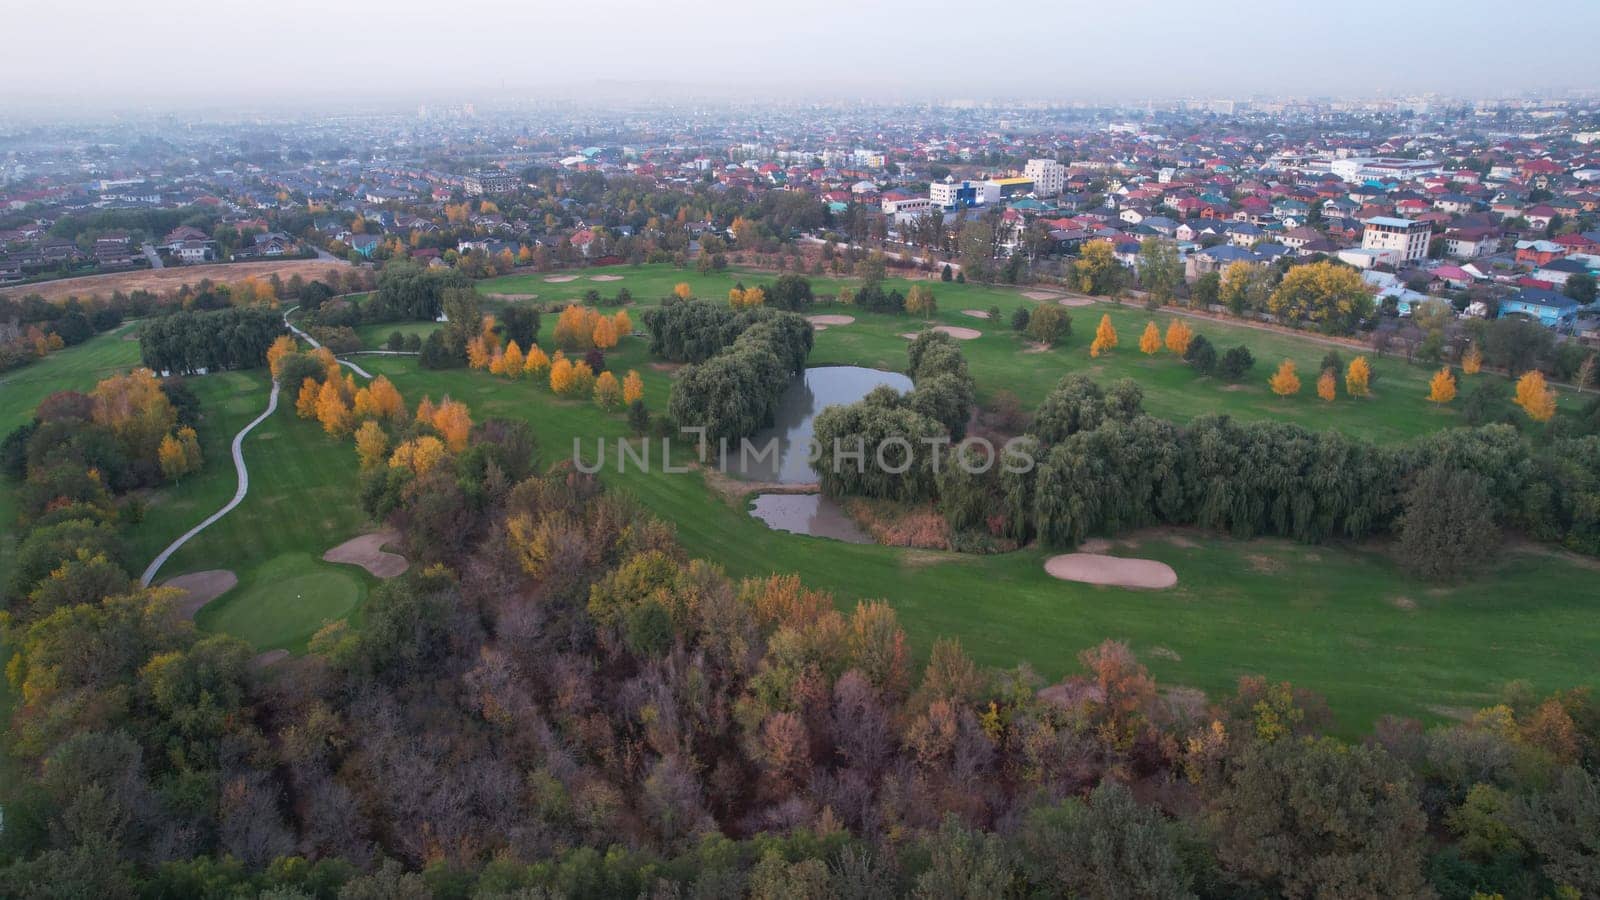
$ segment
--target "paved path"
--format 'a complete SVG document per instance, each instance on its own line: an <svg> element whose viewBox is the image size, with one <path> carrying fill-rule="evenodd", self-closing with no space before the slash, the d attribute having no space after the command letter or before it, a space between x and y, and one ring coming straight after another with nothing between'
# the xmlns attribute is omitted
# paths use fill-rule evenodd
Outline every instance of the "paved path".
<svg viewBox="0 0 1600 900"><path fill-rule="evenodd" d="M181 536L161 552L146 569L141 578L141 585L149 586L157 572L168 559L189 540L234 509L244 500L249 488L249 474L243 457L242 444L249 433L269 417L277 408L280 391L278 383L274 380L266 410L243 428L234 438L231 445L231 452L237 475L237 487L232 499L220 509Z"/></svg>
<svg viewBox="0 0 1600 900"><path fill-rule="evenodd" d="M243 456L242 443L249 434L276 411L280 395L280 386L274 378L266 409L234 436L231 446L231 453L237 476L237 487L232 499L224 506L178 538L161 552L150 564L141 576L141 584L148 587L160 569L171 556L192 538L236 508L245 498L249 489L249 474ZM296 307L289 307L284 314L285 325L295 334L316 348L321 346L318 342L290 323L287 317ZM371 375L354 363L340 359L340 363L350 368L362 377L370 379Z"/></svg>
<svg viewBox="0 0 1600 900"><path fill-rule="evenodd" d="M299 307L290 307L284 311L284 323L294 335L308 343L314 349L319 349L322 345L314 338L307 333L292 324L288 319L288 314ZM370 381L374 376L352 361L337 358L338 363L349 368L357 374Z"/></svg>
<svg viewBox="0 0 1600 900"><path fill-rule="evenodd" d="M150 263L152 269L158 270L164 268L164 264L153 244L146 243L141 246L142 251Z"/></svg>

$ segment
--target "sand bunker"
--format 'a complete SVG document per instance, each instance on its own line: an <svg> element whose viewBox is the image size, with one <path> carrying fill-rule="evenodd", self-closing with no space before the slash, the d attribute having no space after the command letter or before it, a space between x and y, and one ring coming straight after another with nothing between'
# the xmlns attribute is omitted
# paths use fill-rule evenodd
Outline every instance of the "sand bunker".
<svg viewBox="0 0 1600 900"><path fill-rule="evenodd" d="M854 323L855 319L852 315L824 314L822 315L814 315L807 317L807 320L814 325L822 325L826 326L841 325L848 325Z"/></svg>
<svg viewBox="0 0 1600 900"><path fill-rule="evenodd" d="M192 619L203 606L237 585L238 579L234 572L227 570L206 570L173 577L163 582L162 586L180 589L184 594L179 600L179 611L186 618Z"/></svg>
<svg viewBox="0 0 1600 900"><path fill-rule="evenodd" d="M539 295L534 293L487 293L484 295L492 299L511 302L524 301L529 301L537 299Z"/></svg>
<svg viewBox="0 0 1600 900"><path fill-rule="evenodd" d="M1157 589L1169 588L1177 585L1177 575L1169 565L1153 560L1115 557L1092 553L1072 553L1053 556L1044 563L1047 574L1059 579L1092 584L1134 588Z"/></svg>
<svg viewBox="0 0 1600 900"><path fill-rule="evenodd" d="M1026 298L1038 301L1047 301L1056 299L1061 296L1059 293L1048 291L1037 291L1027 291L1022 294Z"/></svg>
<svg viewBox="0 0 1600 900"><path fill-rule="evenodd" d="M597 282L613 282L622 280L623 276L611 274L604 274L602 275L598 275L590 276L590 280Z"/></svg>
<svg viewBox="0 0 1600 900"><path fill-rule="evenodd" d="M975 329L955 326L940 325L933 328L933 330L944 333L958 340L971 340L981 337L981 332Z"/></svg>
<svg viewBox="0 0 1600 900"><path fill-rule="evenodd" d="M963 315L980 319L990 319L990 314L987 310L967 309L962 311Z"/></svg>
<svg viewBox="0 0 1600 900"><path fill-rule="evenodd" d="M549 275L542 280L546 283L565 283L577 280L578 276L574 275Z"/></svg>
<svg viewBox="0 0 1600 900"><path fill-rule="evenodd" d="M395 531L380 531L358 536L327 551L322 558L329 562L349 564L361 566L377 578L392 578L404 573L410 564L403 556L382 550L383 545L397 540L399 536Z"/></svg>
<svg viewBox="0 0 1600 900"><path fill-rule="evenodd" d="M812 326L814 331L825 331L829 326L821 324L813 324Z"/></svg>
<svg viewBox="0 0 1600 900"><path fill-rule="evenodd" d="M1095 301L1091 298L1087 297L1066 297L1058 300L1059 305L1066 307L1081 307L1090 305Z"/></svg>
<svg viewBox="0 0 1600 900"><path fill-rule="evenodd" d="M283 660L289 657L289 652L284 649L275 649L261 653L254 657L252 661L255 666L259 668L265 668Z"/></svg>

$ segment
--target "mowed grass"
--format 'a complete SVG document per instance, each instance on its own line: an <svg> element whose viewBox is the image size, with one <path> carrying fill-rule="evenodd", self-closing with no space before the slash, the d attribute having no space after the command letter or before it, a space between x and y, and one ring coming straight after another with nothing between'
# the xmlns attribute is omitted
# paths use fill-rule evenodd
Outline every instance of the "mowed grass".
<svg viewBox="0 0 1600 900"><path fill-rule="evenodd" d="M367 595L369 578L357 567L332 564L306 553L288 553L256 566L240 584L199 611L195 621L201 629L239 636L259 650L282 649L302 652L310 638L325 624L347 618L357 611Z"/></svg>
<svg viewBox="0 0 1600 900"><path fill-rule="evenodd" d="M472 371L422 372L410 358L374 359L372 369L387 374L412 401L423 393L447 394L470 403L475 418L509 415L534 425L545 464L570 457L577 438L586 460L595 461L597 440L608 441L603 479L673 524L690 554L716 561L735 577L797 572L810 585L832 592L843 610L863 599L884 598L894 605L918 655L925 655L935 638L956 637L981 664L1005 668L1024 662L1049 679L1076 670L1076 653L1107 638L1128 641L1161 680L1221 694L1247 673L1292 682L1326 694L1346 733L1361 731L1380 715L1395 713L1436 720L1490 701L1502 683L1521 677L1544 689L1597 684L1591 650L1600 639L1595 564L1537 550L1512 551L1476 578L1443 589L1409 579L1378 547L1299 546L1275 540L1241 542L1199 532L1145 537L1115 553L1163 560L1179 572L1180 587L1163 593L1100 588L1053 580L1042 571L1048 552L1032 549L989 557L849 544L771 531L745 513L745 503L711 491L701 474L618 472L614 440L626 434L623 420L582 402L555 399L540 383L507 381ZM670 374L645 366L643 339L627 339L609 359L613 369L640 368L649 405L659 410L670 389Z"/></svg>
<svg viewBox="0 0 1600 900"><path fill-rule="evenodd" d="M1241 344L1256 357L1256 367L1236 385L1215 377L1198 377L1185 363L1165 350L1148 357L1137 348L1145 324L1154 320L1163 333L1178 313L1103 300L1068 309L1073 335L1049 351L1036 352L1010 328L1011 315L1020 307L1035 308L1043 304L1014 287L948 283L929 280L939 311L929 319L866 313L854 307L819 302L814 312L855 316L855 323L818 331L810 365L853 364L903 371L907 362L902 335L936 324L977 329L982 336L960 343L978 386L980 402L989 402L998 391L1010 391L1030 411L1069 372L1084 372L1103 384L1128 376L1144 389L1145 409L1153 415L1181 422L1209 413L1227 414L1246 420L1288 421L1316 430L1331 429L1378 442L1399 441L1466 423L1460 411L1465 395L1480 381L1497 375L1458 376L1461 397L1446 407L1426 401L1433 369L1327 341L1314 334L1280 333L1214 319L1186 316L1182 319L1222 351ZM609 297L625 285L633 293L636 309L658 304L680 282L689 283L696 296L719 302L740 282L748 286L775 280L776 274L730 271L703 275L661 264L587 269L577 282L545 284L545 275L517 275L479 282L480 293L539 293L538 304L577 299L590 287ZM1348 398L1341 379L1336 400L1330 403L1316 397L1315 384L1324 354L1336 349L1347 363L1357 355L1367 355L1374 372L1372 397ZM1295 362L1303 388L1297 396L1280 399L1266 384L1284 358ZM1091 359L1088 348L1101 315L1109 315L1119 335L1119 346L1108 355ZM810 279L819 297L833 297L848 280L821 277ZM967 316L963 310L986 310L999 308L999 322ZM1575 411L1581 404L1573 394L1562 393L1561 408ZM908 291L914 281L888 279L885 288ZM621 282L593 282L594 274L621 275Z"/></svg>

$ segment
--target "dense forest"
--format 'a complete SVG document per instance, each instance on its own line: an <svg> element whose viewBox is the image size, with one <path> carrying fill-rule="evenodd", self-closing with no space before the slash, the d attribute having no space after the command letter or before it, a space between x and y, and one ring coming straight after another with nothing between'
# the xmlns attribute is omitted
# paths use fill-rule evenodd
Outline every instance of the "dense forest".
<svg viewBox="0 0 1600 900"><path fill-rule="evenodd" d="M1124 644L1108 641L1079 654L1077 674L1048 685L1027 668L980 670L954 642L937 642L919 672L891 606L865 601L848 608L784 575L737 581L679 549L671 527L565 466L540 474L531 434L519 423L470 420L424 400L414 420L386 404L412 453L372 468L362 491L370 512L401 529L412 571L377 588L358 627L326 626L304 656L261 669L238 638L197 632L164 589L139 589L122 567L120 513L99 494L30 506L29 582L10 585L8 676L18 699L6 736L14 767L0 840L0 895L52 897L972 897L1021 896L1172 897L1578 897L1600 892L1600 704L1585 690L1539 696L1513 683L1498 703L1440 727L1387 718L1356 742L1331 737L1336 715L1308 691L1247 676L1225 697L1157 683ZM55 466L92 466L90 458L61 456ZM423 465L418 445L439 445Z"/></svg>

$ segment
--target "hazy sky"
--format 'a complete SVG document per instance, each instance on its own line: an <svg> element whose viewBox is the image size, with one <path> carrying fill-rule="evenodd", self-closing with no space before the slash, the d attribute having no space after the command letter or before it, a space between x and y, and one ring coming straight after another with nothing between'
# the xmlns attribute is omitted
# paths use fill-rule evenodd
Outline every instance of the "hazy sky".
<svg viewBox="0 0 1600 900"><path fill-rule="evenodd" d="M209 101L336 104L344 99L487 100L492 95L577 95L596 82L640 82L638 92L687 93L698 88L728 96L929 97L1018 97L1059 100L1183 96L1407 94L1432 91L1468 96L1600 86L1600 55L1582 51L1572 37L1600 25L1598 0L1551 0L1526 9L1500 0L1389 0L1172 2L1168 0L1016 0L988 3L911 0L816 0L738 3L551 0L337 2L333 0L210 1L39 0L5 19L7 59L0 77L0 108L34 107L44 101L102 106L134 99L145 107Z"/></svg>

